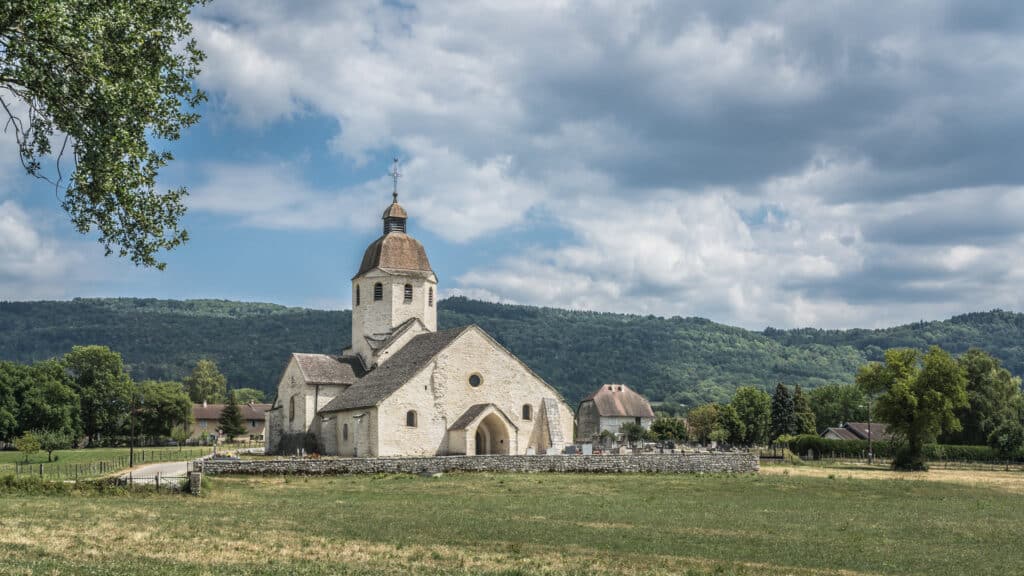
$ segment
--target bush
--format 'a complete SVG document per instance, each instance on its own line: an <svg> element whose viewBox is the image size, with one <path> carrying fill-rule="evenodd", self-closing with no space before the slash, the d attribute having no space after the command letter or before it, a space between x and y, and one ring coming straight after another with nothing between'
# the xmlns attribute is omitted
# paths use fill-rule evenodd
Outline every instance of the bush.
<svg viewBox="0 0 1024 576"><path fill-rule="evenodd" d="M817 459L823 457L858 458L866 457L868 449L868 442L861 440L841 440L827 439L814 435L803 435L789 438L787 445L790 450L804 458L808 451L813 451L813 458ZM1024 454L1020 450L1011 455L1000 454L996 449L986 446L925 444L923 454L924 458L931 461L944 460L991 462L1010 460L1024 463ZM898 458L899 447L888 441L874 441L872 447L875 457Z"/></svg>

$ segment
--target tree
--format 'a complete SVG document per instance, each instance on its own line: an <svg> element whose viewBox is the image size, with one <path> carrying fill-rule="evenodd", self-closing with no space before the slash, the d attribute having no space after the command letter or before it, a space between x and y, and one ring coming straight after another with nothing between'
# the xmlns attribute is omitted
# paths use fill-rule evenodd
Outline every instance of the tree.
<svg viewBox="0 0 1024 576"><path fill-rule="evenodd" d="M781 382L777 384L772 400L771 411L771 425L770 436L773 441L780 436L795 434L797 427L793 400L786 386Z"/></svg>
<svg viewBox="0 0 1024 576"><path fill-rule="evenodd" d="M74 346L71 352L65 355L63 360L72 378L75 390L79 396L81 404L81 416L83 432L91 442L99 435L114 436L123 433L123 428L130 407L133 391L131 380L125 371L121 355L104 346Z"/></svg>
<svg viewBox="0 0 1024 576"><path fill-rule="evenodd" d="M655 439L659 441L665 441L680 442L686 439L686 424L682 419L673 417L663 417L654 419L649 430L655 435Z"/></svg>
<svg viewBox="0 0 1024 576"><path fill-rule="evenodd" d="M227 381L225 376L219 372L215 361L204 359L198 361L189 376L185 378L183 382L186 390L191 400L196 403L208 402L213 403L219 403L224 402L227 395Z"/></svg>
<svg viewBox="0 0 1024 576"><path fill-rule="evenodd" d="M169 152L154 148L161 141L174 141L200 117L193 111L206 97L194 84L204 57L193 39L189 13L201 0L6 0L0 10L0 102L17 141L21 161L28 174L48 180L63 194L62 205L79 233L96 229L108 255L115 249L138 265L164 267L156 252L173 248L187 240L187 233L179 228L179 219L185 213L184 187L162 193L156 190L158 171L174 158ZM55 176L46 176L43 165L53 154L52 142L57 142ZM70 153L72 170L66 181L61 177L63 154Z"/></svg>
<svg viewBox="0 0 1024 576"><path fill-rule="evenodd" d="M1008 458L1014 456L1024 448L1024 427L1019 420L1007 419L992 431L988 439L988 444L994 448L1003 456Z"/></svg>
<svg viewBox="0 0 1024 576"><path fill-rule="evenodd" d="M25 455L25 462L29 462L29 457L40 450L40 443L37 437L31 432L26 432L14 440L14 445L17 450Z"/></svg>
<svg viewBox="0 0 1024 576"><path fill-rule="evenodd" d="M40 448L47 453L47 461L52 462L52 453L57 450L67 449L71 447L73 438L63 431L51 430L39 430L31 433L38 439Z"/></svg>
<svg viewBox="0 0 1024 576"><path fill-rule="evenodd" d="M260 403L264 402L265 396L264 391L252 388L238 388L234 390L237 400L241 404L246 404L251 402L256 403Z"/></svg>
<svg viewBox="0 0 1024 576"><path fill-rule="evenodd" d="M705 446L711 439L711 434L715 429L718 422L718 405L714 404L706 404L690 410L687 416L687 422L691 431L690 438Z"/></svg>
<svg viewBox="0 0 1024 576"><path fill-rule="evenodd" d="M815 415L816 431L820 432L829 427L837 427L846 422L867 422L866 398L863 391L857 385L829 384L810 390L807 394L810 406Z"/></svg>
<svg viewBox="0 0 1024 576"><path fill-rule="evenodd" d="M968 405L956 410L956 415L962 427L961 431L944 434L941 440L945 443L981 445L986 443L993 431L1007 421L1018 419L1022 403L1021 388L1021 380L1002 367L999 360L978 349L971 349L958 358L958 363L963 369L967 380L966 387Z"/></svg>
<svg viewBox="0 0 1024 576"><path fill-rule="evenodd" d="M894 468L906 470L927 470L923 454L924 445L944 431L958 431L961 427L954 411L967 405L966 380L963 368L946 352L934 345L923 357L916 349L891 349L884 352L885 363L872 363L860 368L856 381L869 393L881 393L876 402L878 420L887 423L897 440L903 443L894 460Z"/></svg>
<svg viewBox="0 0 1024 576"><path fill-rule="evenodd" d="M73 439L77 437L81 428L80 411L80 398L72 386L71 380L61 363L55 360L46 360L29 367L25 372L25 378L21 383L21 399L18 414L19 428L23 431L37 431L37 438L42 431L57 433Z"/></svg>
<svg viewBox="0 0 1024 576"><path fill-rule="evenodd" d="M646 430L639 424L629 422L621 425L619 432L626 441L631 445L632 445L644 438Z"/></svg>
<svg viewBox="0 0 1024 576"><path fill-rule="evenodd" d="M751 386L746 386L738 388L730 403L744 426L745 433L739 443L749 446L768 443L771 424L771 396L766 393Z"/></svg>
<svg viewBox="0 0 1024 576"><path fill-rule="evenodd" d="M794 387L793 402L794 414L796 427L795 434L816 434L815 415L810 406L807 398L804 394L799 383Z"/></svg>
<svg viewBox="0 0 1024 576"><path fill-rule="evenodd" d="M724 434L717 434L715 439L721 442L732 444L741 444L745 438L746 430L745 426L735 408L730 404L727 404L718 406L718 417L715 427L715 431L724 431Z"/></svg>
<svg viewBox="0 0 1024 576"><path fill-rule="evenodd" d="M157 438L170 435L173 429L178 426L184 427L191 421L191 415L192 403L183 388L181 383L174 382L146 380L137 385L137 396L140 400L137 405L137 423L142 434L151 438Z"/></svg>
<svg viewBox="0 0 1024 576"><path fill-rule="evenodd" d="M179 452L182 446L187 442L190 436L188 430L185 426L177 426L171 430L171 437L175 442L179 448Z"/></svg>
<svg viewBox="0 0 1024 576"><path fill-rule="evenodd" d="M233 441L235 437L244 434L246 430L242 420L241 413L235 395L229 393L228 403L222 411L219 420L219 425L221 432L228 436L229 440Z"/></svg>
<svg viewBox="0 0 1024 576"><path fill-rule="evenodd" d="M22 365L6 361L0 361L0 441L9 441L16 437L19 428L17 419L19 408L18 395L26 368Z"/></svg>

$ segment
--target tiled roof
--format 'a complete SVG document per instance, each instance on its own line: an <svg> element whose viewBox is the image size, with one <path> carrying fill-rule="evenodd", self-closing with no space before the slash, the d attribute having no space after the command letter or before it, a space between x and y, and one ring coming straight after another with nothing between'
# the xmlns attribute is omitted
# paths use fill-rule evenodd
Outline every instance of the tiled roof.
<svg viewBox="0 0 1024 576"><path fill-rule="evenodd" d="M826 429L826 431L822 433L822 437L831 434L835 436L839 439L846 440L859 440L860 438L855 434L849 430L843 428L839 428L831 427Z"/></svg>
<svg viewBox="0 0 1024 576"><path fill-rule="evenodd" d="M593 401L600 417L631 417L654 418L654 413L648 401L641 395L635 392L625 385L619 384L606 384L581 402Z"/></svg>
<svg viewBox="0 0 1024 576"><path fill-rule="evenodd" d="M471 326L467 326L438 332L420 334L413 338L401 348L386 362L372 370L328 403L320 412L333 412L374 406L397 390L422 369L440 352Z"/></svg>
<svg viewBox="0 0 1024 576"><path fill-rule="evenodd" d="M193 404L192 408L193 420L218 420L226 404ZM270 409L273 405L264 403L239 404L241 415L243 420L264 420L266 411Z"/></svg>
<svg viewBox="0 0 1024 576"><path fill-rule="evenodd" d="M366 250L356 277L361 275L375 268L405 270L430 272L432 269L422 244L410 236L402 232L393 231L382 236L368 246Z"/></svg>
<svg viewBox="0 0 1024 576"><path fill-rule="evenodd" d="M858 438L864 440L868 439L868 434L869 424L862 422L848 422L843 425L845 429L849 430L855 434ZM871 436L873 440L890 440L891 436L886 425L882 423L875 422L870 424Z"/></svg>
<svg viewBox="0 0 1024 576"><path fill-rule="evenodd" d="M293 356L296 361L306 383L314 385L322 384L352 385L365 373L361 363L356 357L343 357L331 355L319 354L294 353Z"/></svg>
<svg viewBox="0 0 1024 576"><path fill-rule="evenodd" d="M465 430L470 424L490 407L504 420L515 429L519 429L507 415L492 403L477 404L472 406L449 427L449 430Z"/></svg>

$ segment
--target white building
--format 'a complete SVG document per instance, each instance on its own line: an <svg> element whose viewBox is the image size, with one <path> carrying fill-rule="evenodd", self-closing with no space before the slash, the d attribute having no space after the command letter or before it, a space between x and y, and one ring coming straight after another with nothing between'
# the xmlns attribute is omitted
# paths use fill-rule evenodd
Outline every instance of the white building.
<svg viewBox="0 0 1024 576"><path fill-rule="evenodd" d="M385 210L383 235L368 247L352 283L352 345L339 355L293 353L280 379L274 405L268 412L266 442L268 453L292 454L301 449L322 454L353 456L447 455L452 454L521 454L560 451L573 430L573 413L558 392L476 325L437 332L437 280L422 245L406 233L407 212L398 204L396 191L393 203Z"/></svg>
<svg viewBox="0 0 1024 576"><path fill-rule="evenodd" d="M647 399L623 384L605 384L580 403L578 411L579 423L577 437L582 442L593 441L603 430L618 435L622 426L626 424L637 424L648 430L655 417L655 415Z"/></svg>

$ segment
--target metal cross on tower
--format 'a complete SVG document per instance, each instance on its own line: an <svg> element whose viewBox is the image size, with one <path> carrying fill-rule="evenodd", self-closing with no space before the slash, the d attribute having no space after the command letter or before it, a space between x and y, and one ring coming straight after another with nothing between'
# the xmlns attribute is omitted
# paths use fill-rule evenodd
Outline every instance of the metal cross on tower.
<svg viewBox="0 0 1024 576"><path fill-rule="evenodd" d="M393 168L387 173L392 177L393 181L393 201L397 203L397 189L398 181L401 176L399 169L399 160L397 156L393 160Z"/></svg>

